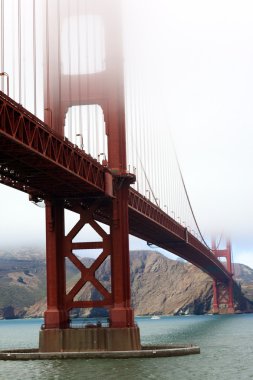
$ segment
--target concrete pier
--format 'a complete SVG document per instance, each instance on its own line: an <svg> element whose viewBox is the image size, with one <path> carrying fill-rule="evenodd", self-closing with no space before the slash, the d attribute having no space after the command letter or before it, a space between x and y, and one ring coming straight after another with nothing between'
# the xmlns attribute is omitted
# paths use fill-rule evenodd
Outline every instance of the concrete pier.
<svg viewBox="0 0 253 380"><path fill-rule="evenodd" d="M71 359L113 359L111 358L119 359L142 358L149 358L168 357L198 354L200 353L200 349L198 346L188 345L158 345L156 346L142 346L140 350L126 351L97 351L75 352L41 352L37 349L23 350L16 350L0 351L0 360L48 360Z"/></svg>
<svg viewBox="0 0 253 380"><path fill-rule="evenodd" d="M136 325L135 327L123 328L97 327L87 328L48 329L40 330L39 349L40 352L72 352L95 351L127 351L140 350L141 348L139 328Z"/></svg>

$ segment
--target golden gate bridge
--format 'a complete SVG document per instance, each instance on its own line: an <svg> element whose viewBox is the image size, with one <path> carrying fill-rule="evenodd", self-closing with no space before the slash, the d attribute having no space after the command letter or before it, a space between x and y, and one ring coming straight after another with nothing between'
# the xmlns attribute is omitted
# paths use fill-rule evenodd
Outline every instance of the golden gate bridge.
<svg viewBox="0 0 253 380"><path fill-rule="evenodd" d="M63 333L70 347L76 340L69 326L69 313L74 308L104 307L108 309L110 323L109 328L114 350L140 348L139 330L134 321L134 312L131 307L129 261L129 233L179 256L202 269L214 279L214 291L213 310L217 314L222 303L228 312L234 312L233 299L233 286L230 242L223 251L214 243L210 249L204 239L196 220L170 138L159 132L159 125L165 123L162 105L152 101L152 96L144 97L148 90L145 73L140 71L135 59L131 60L127 53L131 48L131 39L127 39L127 27L122 28L122 9L119 1L111 0L18 1L8 2L1 0L0 74L1 78L0 107L0 183L27 193L34 202L44 200L46 208L47 308L45 315L45 327L41 333L40 347L42 351L62 350L61 341ZM111 289L104 287L95 273L105 260L111 260ZM80 272L80 278L71 290L66 287L66 262L71 262ZM85 267L75 251L100 250L98 257L89 268ZM78 234L87 225L91 226L99 238L95 241L75 241ZM91 284L101 296L95 300L84 300L79 294L87 283ZM79 220L69 232L65 232L65 210L70 210L79 215ZM220 262L221 257L226 259L226 267Z"/></svg>

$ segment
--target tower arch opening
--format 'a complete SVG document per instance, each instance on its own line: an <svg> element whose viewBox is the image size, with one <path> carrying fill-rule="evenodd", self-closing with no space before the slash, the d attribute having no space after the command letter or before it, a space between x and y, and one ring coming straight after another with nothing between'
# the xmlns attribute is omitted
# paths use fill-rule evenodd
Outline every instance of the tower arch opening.
<svg viewBox="0 0 253 380"><path fill-rule="evenodd" d="M74 144L100 162L107 160L108 155L107 140L106 130L103 110L101 106L97 104L91 104L87 105L75 105L68 108L65 120L65 136Z"/></svg>

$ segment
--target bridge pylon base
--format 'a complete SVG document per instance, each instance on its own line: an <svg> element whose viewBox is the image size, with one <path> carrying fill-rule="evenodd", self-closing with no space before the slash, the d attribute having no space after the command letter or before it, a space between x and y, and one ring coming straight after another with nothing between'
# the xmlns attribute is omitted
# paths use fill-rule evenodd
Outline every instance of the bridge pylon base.
<svg viewBox="0 0 253 380"><path fill-rule="evenodd" d="M217 314L219 314L219 308L218 307L214 307L213 305L212 312L212 313L216 315Z"/></svg>
<svg viewBox="0 0 253 380"><path fill-rule="evenodd" d="M235 311L234 307L229 307L227 310L227 314L234 314L235 312Z"/></svg>
<svg viewBox="0 0 253 380"><path fill-rule="evenodd" d="M234 304L233 299L233 285L232 281L230 281L226 284L213 280L213 306L212 310L213 314L234 314L235 312Z"/></svg>
<svg viewBox="0 0 253 380"><path fill-rule="evenodd" d="M75 352L98 351L132 351L141 349L140 336L138 325L133 327L120 328L102 327L54 329L45 329L40 331L39 344L39 352Z"/></svg>

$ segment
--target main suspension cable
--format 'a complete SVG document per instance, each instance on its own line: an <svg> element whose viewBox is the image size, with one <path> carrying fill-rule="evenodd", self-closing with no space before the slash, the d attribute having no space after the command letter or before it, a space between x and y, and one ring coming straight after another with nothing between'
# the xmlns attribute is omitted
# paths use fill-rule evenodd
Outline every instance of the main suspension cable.
<svg viewBox="0 0 253 380"><path fill-rule="evenodd" d="M190 208L191 212L193 218L199 234L203 242L209 250L211 250L210 246L207 243L201 231L195 215L189 196L186 186L183 176L181 168L176 151L173 139L171 133L170 131L170 133L171 141L175 157L181 180L182 182L186 197Z"/></svg>

